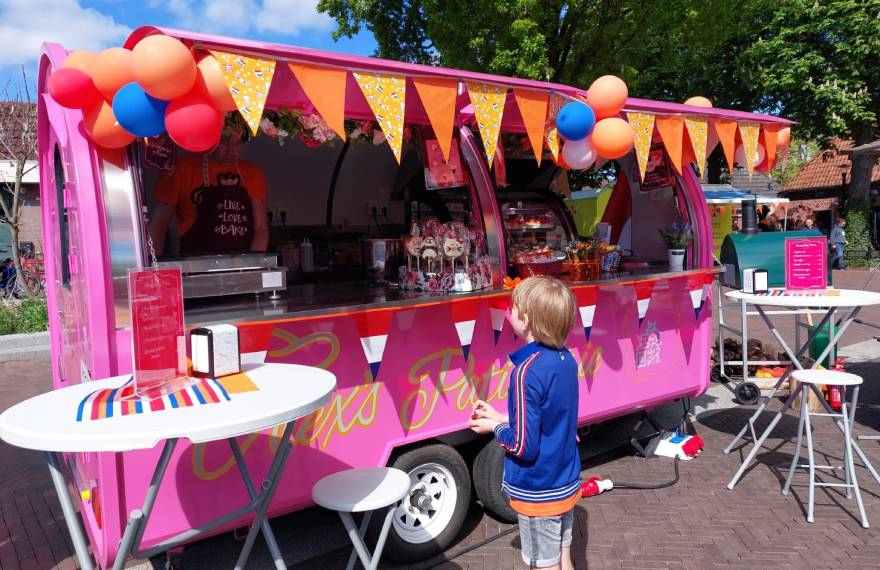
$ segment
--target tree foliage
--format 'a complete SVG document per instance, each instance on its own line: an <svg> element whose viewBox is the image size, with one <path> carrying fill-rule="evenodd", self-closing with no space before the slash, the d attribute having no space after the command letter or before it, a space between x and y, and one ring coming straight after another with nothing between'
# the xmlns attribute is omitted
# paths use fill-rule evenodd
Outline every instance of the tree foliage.
<svg viewBox="0 0 880 570"><path fill-rule="evenodd" d="M366 26L377 37L378 55L389 58L554 81L585 87L596 77L609 72L625 78L634 96L679 101L693 95L705 95L722 107L777 113L798 121L797 133L802 137L847 137L864 143L880 135L880 0L336 0L320 0L319 8L337 20L336 36L353 35ZM856 159L851 179L856 195L866 193L871 163Z"/></svg>

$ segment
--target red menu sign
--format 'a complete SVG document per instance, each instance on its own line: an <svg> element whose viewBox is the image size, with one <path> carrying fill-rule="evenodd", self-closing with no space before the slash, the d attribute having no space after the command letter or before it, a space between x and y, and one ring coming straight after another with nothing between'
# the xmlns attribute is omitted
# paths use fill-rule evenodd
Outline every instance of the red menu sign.
<svg viewBox="0 0 880 570"><path fill-rule="evenodd" d="M129 272L129 299L131 315L133 344L133 365L135 385L138 396L158 393L173 380L186 373L186 361L181 270L174 269L148 269Z"/></svg>
<svg viewBox="0 0 880 570"><path fill-rule="evenodd" d="M826 289L828 281L828 267L827 242L824 237L806 237L802 238L785 238L785 285L787 290L807 290Z"/></svg>

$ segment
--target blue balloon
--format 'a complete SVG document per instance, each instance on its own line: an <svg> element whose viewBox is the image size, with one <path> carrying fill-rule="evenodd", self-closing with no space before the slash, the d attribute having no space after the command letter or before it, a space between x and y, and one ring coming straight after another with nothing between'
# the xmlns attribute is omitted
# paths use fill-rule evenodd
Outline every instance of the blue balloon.
<svg viewBox="0 0 880 570"><path fill-rule="evenodd" d="M113 97L112 106L114 115L118 122L126 131L138 137L148 137L157 136L165 132L165 112L168 102L150 96L139 84L132 82L121 87Z"/></svg>
<svg viewBox="0 0 880 570"><path fill-rule="evenodd" d="M595 113L589 105L581 102L570 102L563 106L557 115L556 120L556 126L559 134L568 140L580 140L590 135L596 122Z"/></svg>

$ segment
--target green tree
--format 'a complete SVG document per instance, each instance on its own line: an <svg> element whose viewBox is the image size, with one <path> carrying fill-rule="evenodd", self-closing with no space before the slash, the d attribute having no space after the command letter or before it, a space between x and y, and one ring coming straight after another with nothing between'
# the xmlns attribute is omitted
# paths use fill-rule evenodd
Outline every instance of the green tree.
<svg viewBox="0 0 880 570"><path fill-rule="evenodd" d="M789 0L777 3L749 48L744 53L745 63L753 69L756 87L762 91L771 108L798 121L797 130L800 136L815 137L839 136L854 139L857 145L870 142L880 134L880 69L877 64L880 53L880 0ZM854 158L850 180L850 201L861 206L866 202L873 159L864 156Z"/></svg>
<svg viewBox="0 0 880 570"><path fill-rule="evenodd" d="M596 77L609 72L622 76L629 84L632 92L644 96L678 100L697 94L717 95L721 104L755 105L756 101L747 85L726 64L742 43L760 13L732 0L672 0L647 2L622 0L320 0L318 7L337 21L336 36L352 36L365 27L375 35L381 57L560 82L586 87Z"/></svg>

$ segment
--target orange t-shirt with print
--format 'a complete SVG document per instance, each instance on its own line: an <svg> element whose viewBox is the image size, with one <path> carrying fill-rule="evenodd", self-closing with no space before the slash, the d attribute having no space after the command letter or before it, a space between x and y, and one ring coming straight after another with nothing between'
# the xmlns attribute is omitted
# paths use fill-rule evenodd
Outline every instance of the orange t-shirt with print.
<svg viewBox="0 0 880 570"><path fill-rule="evenodd" d="M175 209L178 231L182 236L196 223L197 210L192 198L194 191L202 186L217 186L221 177L238 174L241 185L253 201L265 201L267 190L265 175L259 167L248 161L225 162L207 161L207 182L205 178L204 163L202 158L189 156L178 160L171 174L164 175L158 180L154 193L156 200Z"/></svg>

